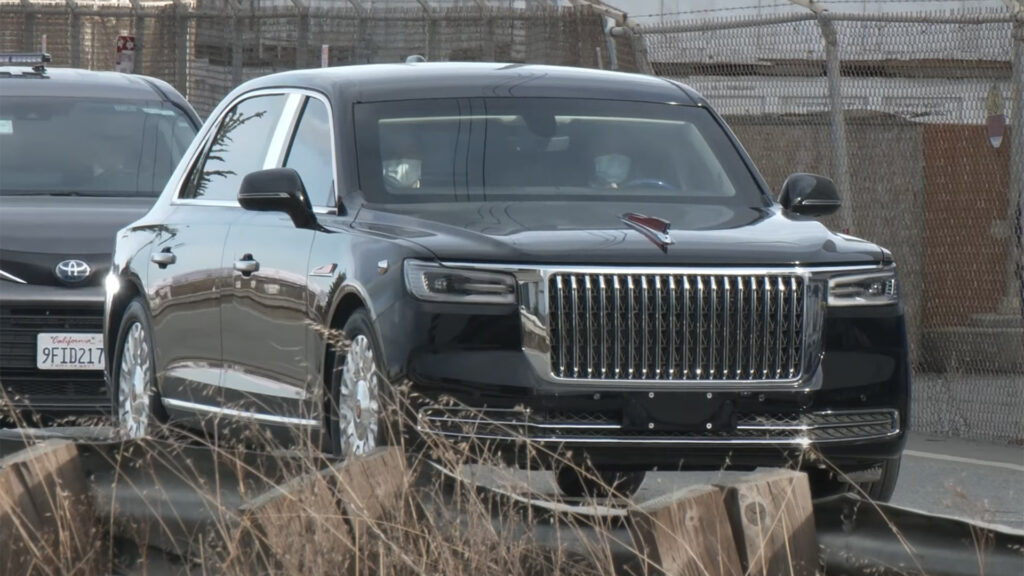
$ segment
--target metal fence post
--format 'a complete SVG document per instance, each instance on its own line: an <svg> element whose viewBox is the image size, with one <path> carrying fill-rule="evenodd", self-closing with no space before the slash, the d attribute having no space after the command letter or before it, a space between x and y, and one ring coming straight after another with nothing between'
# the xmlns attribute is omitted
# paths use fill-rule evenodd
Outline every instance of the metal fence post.
<svg viewBox="0 0 1024 576"><path fill-rule="evenodd" d="M69 12L69 35L71 66L77 68L81 67L81 45L82 41L81 26L81 18L76 0L66 0L66 5Z"/></svg>
<svg viewBox="0 0 1024 576"><path fill-rule="evenodd" d="M817 19L825 43L826 63L826 72L828 88L830 128L835 174L835 181L843 207L839 214L840 224L844 232L854 233L854 209L850 183L846 131L842 92L841 64L836 29L829 16L820 12Z"/></svg>
<svg viewBox="0 0 1024 576"><path fill-rule="evenodd" d="M304 0L292 0L296 13L296 36L295 59L295 68L300 69L309 67L308 63L310 24L309 10Z"/></svg>
<svg viewBox="0 0 1024 576"><path fill-rule="evenodd" d="M135 52L135 57L133 73L138 74L145 74L145 68L144 62L146 53L145 46L145 17L141 0L131 0L132 12L134 13L132 34L135 40L134 48Z"/></svg>
<svg viewBox="0 0 1024 576"><path fill-rule="evenodd" d="M35 31L36 15L32 4L30 0L21 0L23 16L23 25L22 48L25 52L33 52L39 49L35 39Z"/></svg>
<svg viewBox="0 0 1024 576"><path fill-rule="evenodd" d="M188 46L190 21L188 17L189 8L180 0L175 0L173 5L174 27L174 39L175 47L173 59L174 65L174 80L173 84L180 93L188 97L188 72L189 50Z"/></svg>
<svg viewBox="0 0 1024 576"><path fill-rule="evenodd" d="M232 80L235 85L241 84L243 78L243 52L244 48L241 18L239 15L241 8L237 3L232 6L231 17L231 60Z"/></svg>
<svg viewBox="0 0 1024 576"><path fill-rule="evenodd" d="M1011 229L1009 237L1005 296L1001 311L1008 314L1019 314L1024 321L1024 6L1020 6L1015 14L1013 33L1012 87L1013 93L1011 136L1011 157L1008 220Z"/></svg>

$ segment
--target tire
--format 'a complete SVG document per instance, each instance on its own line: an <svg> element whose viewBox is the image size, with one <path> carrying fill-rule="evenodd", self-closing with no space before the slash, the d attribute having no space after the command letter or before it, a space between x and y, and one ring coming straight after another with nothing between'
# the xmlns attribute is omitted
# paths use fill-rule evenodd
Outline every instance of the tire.
<svg viewBox="0 0 1024 576"><path fill-rule="evenodd" d="M348 343L348 349L335 352L332 360L327 426L332 454L340 458L364 454L379 446L389 445L392 439L388 419L390 388L382 373L380 349L369 316L365 310L361 309L354 312L345 324L342 330Z"/></svg>
<svg viewBox="0 0 1024 576"><path fill-rule="evenodd" d="M852 484L843 481L840 475L824 470L807 470L813 498L817 499L845 493L853 492L877 502L885 503L890 500L896 488L902 458L898 458L881 462L879 466L881 470L879 479L871 482L861 482L856 484L857 490Z"/></svg>
<svg viewBox="0 0 1024 576"><path fill-rule="evenodd" d="M894 459L884 461L881 466L881 477L876 481L868 483L864 483L860 485L869 498L875 501L884 503L889 502L896 488L901 462L901 457Z"/></svg>
<svg viewBox="0 0 1024 576"><path fill-rule="evenodd" d="M627 471L609 470L587 471L583 468L572 465L562 465L555 470L555 478L559 489L566 496L577 498L584 497L606 498L612 495L630 497L638 491L646 475L646 471Z"/></svg>
<svg viewBox="0 0 1024 576"><path fill-rule="evenodd" d="M114 422L125 437L135 439L151 436L159 426L167 422L167 414L162 405L156 383L156 370L151 322L145 305L141 298L136 298L126 308L117 333L117 342L112 370L113 381L111 386L112 414Z"/></svg>

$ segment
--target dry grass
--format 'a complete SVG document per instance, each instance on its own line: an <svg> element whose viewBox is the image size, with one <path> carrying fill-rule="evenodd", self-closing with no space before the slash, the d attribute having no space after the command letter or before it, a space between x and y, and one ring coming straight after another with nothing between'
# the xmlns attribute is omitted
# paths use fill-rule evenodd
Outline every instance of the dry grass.
<svg viewBox="0 0 1024 576"><path fill-rule="evenodd" d="M594 575L659 572L660 567L642 559L623 529L624 515L557 512L482 488L467 474L479 464L503 467L491 458L492 448L482 441L445 441L433 436L418 438L416 446L406 446L402 433L391 438L406 454L405 460L373 477L359 476L323 452L321 439L296 431L286 444L251 425L234 428L229 440L174 428L160 429L151 440L113 444L93 451L90 457L97 533L88 535L91 558L84 559L68 553L69 544L86 536L72 532L79 507L57 502L54 507L60 517L56 539L30 533L31 519L19 518L13 536L29 546L5 552L30 557L30 574L91 575L115 571L127 574L159 573L155 567L169 565L182 574L252 575L257 574L531 575L536 574ZM408 430L414 426L406 403L416 400L406 387L396 386L389 416ZM522 444L529 455L572 467L580 464L523 439ZM366 494L367 485L388 488L376 504L357 501L352 494ZM980 568L987 547L984 533L976 536ZM623 510L633 503L620 493L610 501ZM0 510L12 504L10 494L0 493ZM532 499L554 501L552 496L530 494ZM629 567L622 566L623 556L635 559ZM806 455L830 467L818 454ZM913 559L912 548L899 536ZM513 485L510 492L524 489Z"/></svg>

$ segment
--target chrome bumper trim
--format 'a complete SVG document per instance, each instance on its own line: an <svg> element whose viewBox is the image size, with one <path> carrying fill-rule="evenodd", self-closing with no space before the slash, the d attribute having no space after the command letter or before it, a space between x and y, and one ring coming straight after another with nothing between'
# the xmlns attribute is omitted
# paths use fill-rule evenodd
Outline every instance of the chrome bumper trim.
<svg viewBox="0 0 1024 576"><path fill-rule="evenodd" d="M511 409L488 409L480 410L430 406L419 409L417 428L423 434L446 438L488 441L533 442L542 444L603 445L715 446L726 445L731 447L754 446L808 447L813 445L860 442L897 437L901 432L899 413L895 410L855 411L822 411L799 416L756 415L742 417L735 430L688 433L630 433L623 430L621 424L610 420L593 419L589 421L531 419L530 411Z"/></svg>

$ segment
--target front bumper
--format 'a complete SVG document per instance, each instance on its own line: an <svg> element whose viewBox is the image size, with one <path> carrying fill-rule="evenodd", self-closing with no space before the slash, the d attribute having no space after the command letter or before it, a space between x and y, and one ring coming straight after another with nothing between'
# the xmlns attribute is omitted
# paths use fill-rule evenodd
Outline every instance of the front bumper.
<svg viewBox="0 0 1024 576"><path fill-rule="evenodd" d="M104 291L102 287L65 288L14 284L3 281L0 285L0 412L9 410L47 414L62 413L104 413L109 411L110 400L102 370L39 370L36 364L36 337L40 332L81 333L102 333Z"/></svg>

